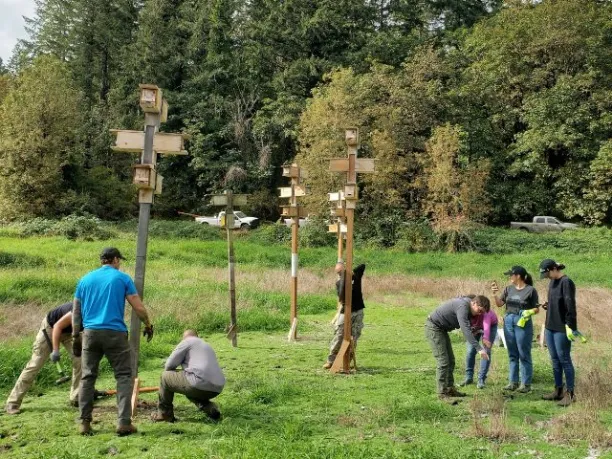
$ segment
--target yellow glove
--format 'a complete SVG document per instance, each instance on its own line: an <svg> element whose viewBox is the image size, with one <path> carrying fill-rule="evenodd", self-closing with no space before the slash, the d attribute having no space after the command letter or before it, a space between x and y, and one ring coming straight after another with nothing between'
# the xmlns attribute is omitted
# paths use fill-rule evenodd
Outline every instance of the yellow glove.
<svg viewBox="0 0 612 459"><path fill-rule="evenodd" d="M533 310L529 309L530 310L524 310L521 312L521 316L517 322L517 326L521 327L521 328L525 327L526 323L530 320L531 316L535 315L535 313Z"/></svg>

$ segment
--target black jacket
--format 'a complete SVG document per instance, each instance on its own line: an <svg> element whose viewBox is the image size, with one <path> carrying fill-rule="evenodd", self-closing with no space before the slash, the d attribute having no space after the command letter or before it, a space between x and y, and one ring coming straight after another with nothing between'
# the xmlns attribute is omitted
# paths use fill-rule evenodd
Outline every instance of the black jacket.
<svg viewBox="0 0 612 459"><path fill-rule="evenodd" d="M362 291L362 279L366 266L364 263L354 268L353 273L351 312L356 312L365 308ZM344 270L341 274L340 278L336 283L336 287L339 300L342 304L341 313L344 313L345 293L344 287L345 281Z"/></svg>
<svg viewBox="0 0 612 459"><path fill-rule="evenodd" d="M573 331L577 330L577 318L575 292L575 283L565 275L559 279L551 280L549 284L548 297L548 307L546 317L546 328L552 331L561 332L565 332L565 325L569 326Z"/></svg>

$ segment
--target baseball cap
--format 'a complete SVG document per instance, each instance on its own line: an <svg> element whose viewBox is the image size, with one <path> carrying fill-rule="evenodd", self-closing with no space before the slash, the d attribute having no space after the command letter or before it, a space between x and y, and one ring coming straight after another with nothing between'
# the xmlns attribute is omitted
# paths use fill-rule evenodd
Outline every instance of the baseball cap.
<svg viewBox="0 0 612 459"><path fill-rule="evenodd" d="M509 271L504 272L504 275L507 276L514 275L518 275L524 278L525 277L527 276L527 272L525 268L521 266L517 265L512 267Z"/></svg>
<svg viewBox="0 0 612 459"><path fill-rule="evenodd" d="M545 259L540 263L539 267L540 277L541 279L546 277L546 273L552 269L555 268L561 270L565 268L565 265L557 263L557 262L552 259Z"/></svg>
<svg viewBox="0 0 612 459"><path fill-rule="evenodd" d="M110 260L112 261L115 257L121 259L125 259L118 249L113 247L106 247L108 248L104 248L100 254L100 259L103 260Z"/></svg>

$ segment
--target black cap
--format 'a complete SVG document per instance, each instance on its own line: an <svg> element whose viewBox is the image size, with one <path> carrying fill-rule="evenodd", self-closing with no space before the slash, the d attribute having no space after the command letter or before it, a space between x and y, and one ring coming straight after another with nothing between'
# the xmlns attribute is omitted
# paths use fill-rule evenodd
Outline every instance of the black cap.
<svg viewBox="0 0 612 459"><path fill-rule="evenodd" d="M541 279L545 278L547 272L554 268L555 269L561 270L565 268L565 265L561 264L558 263L551 259L544 259L540 264L539 268L540 276Z"/></svg>
<svg viewBox="0 0 612 459"><path fill-rule="evenodd" d="M117 248L111 247L106 247L108 248L104 248L100 254L100 259L104 261L112 261L114 258L125 259Z"/></svg>
<svg viewBox="0 0 612 459"><path fill-rule="evenodd" d="M518 266L514 266L508 271L504 272L504 275L507 276L514 275L518 275L523 278L527 277L527 272L525 268L521 266L517 265Z"/></svg>

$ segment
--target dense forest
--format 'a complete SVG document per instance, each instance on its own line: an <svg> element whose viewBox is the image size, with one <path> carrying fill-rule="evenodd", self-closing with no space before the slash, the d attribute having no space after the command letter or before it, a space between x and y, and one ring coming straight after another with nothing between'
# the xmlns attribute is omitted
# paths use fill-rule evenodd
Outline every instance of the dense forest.
<svg viewBox="0 0 612 459"><path fill-rule="evenodd" d="M610 224L612 215L612 4L603 0L198 0L36 0L36 15L26 20L29 39L18 43L9 62L0 65L0 220L92 213L105 219L122 219L134 214L136 196L130 178L132 157L111 152L109 128L142 129L143 117L138 106L138 83L153 83L163 88L171 110L162 131L190 133L189 157L165 157L160 163L165 189L153 208L158 215L171 216L178 210L203 211L205 195L227 187L253 194L249 210L265 220L278 217L277 187L283 184L279 166L295 158L309 171L310 209L315 214L325 209L325 192L337 190L338 178L327 172L327 158L345 155L343 128L354 125L361 130L361 156L377 158L377 174L363 178L359 211L363 221L375 222L422 221L449 226L473 222L498 224L548 213L588 224Z"/></svg>

